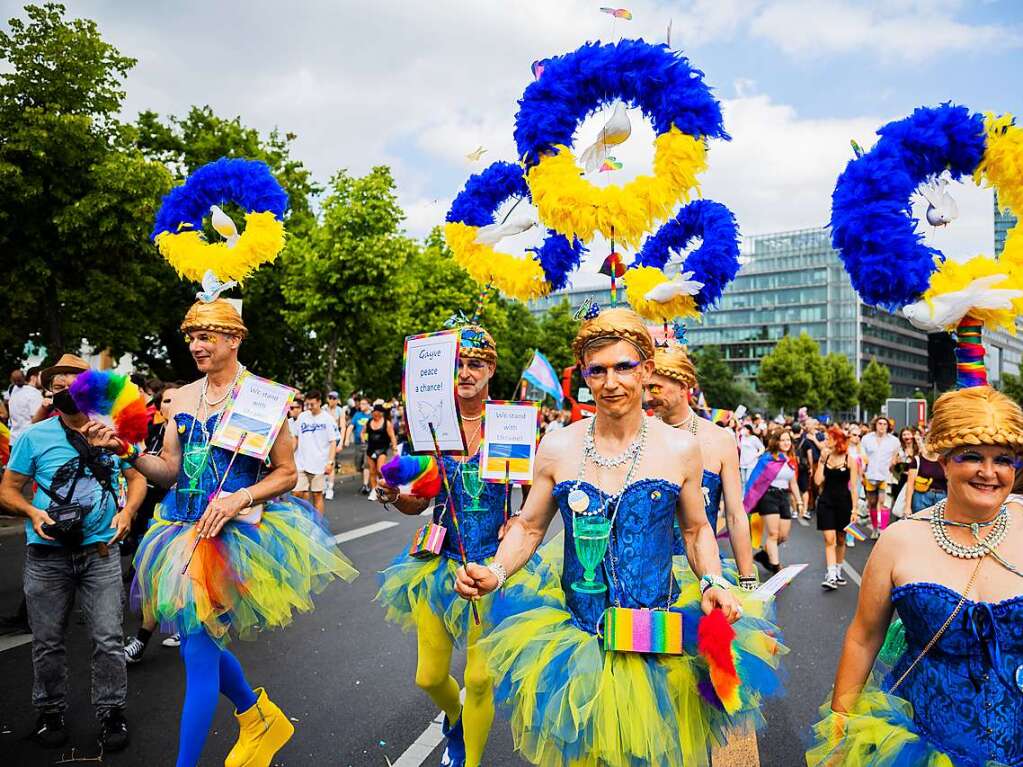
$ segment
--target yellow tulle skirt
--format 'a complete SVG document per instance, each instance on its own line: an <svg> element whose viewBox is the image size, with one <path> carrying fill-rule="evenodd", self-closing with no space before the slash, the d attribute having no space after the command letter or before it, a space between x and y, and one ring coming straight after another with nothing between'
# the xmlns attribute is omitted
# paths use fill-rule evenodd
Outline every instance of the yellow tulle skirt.
<svg viewBox="0 0 1023 767"><path fill-rule="evenodd" d="M313 609L312 597L336 579L353 580L359 573L337 547L320 517L308 503L289 497L265 504L259 524L229 521L217 536L196 541L195 524L164 520L158 511L135 556L136 577L132 585L132 602L144 617L185 634L204 630L219 642L226 642L232 632L242 638L250 638L259 630L289 625L295 612L307 612Z"/></svg>

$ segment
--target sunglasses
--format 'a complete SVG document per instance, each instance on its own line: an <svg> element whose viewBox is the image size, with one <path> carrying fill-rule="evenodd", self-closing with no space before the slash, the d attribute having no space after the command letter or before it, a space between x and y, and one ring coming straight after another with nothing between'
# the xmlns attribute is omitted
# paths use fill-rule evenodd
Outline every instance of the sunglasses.
<svg viewBox="0 0 1023 767"><path fill-rule="evenodd" d="M968 450L963 452L952 455L951 460L958 464L973 467L979 467L985 462L986 458L978 451ZM1023 467L1023 460L1018 456L1006 454L1001 454L991 458L996 469L1010 469L1015 470Z"/></svg>
<svg viewBox="0 0 1023 767"><path fill-rule="evenodd" d="M590 365L582 368L581 373L584 378L599 381L605 379L609 368L603 365ZM617 362L612 368L618 377L631 377L641 363L639 360Z"/></svg>

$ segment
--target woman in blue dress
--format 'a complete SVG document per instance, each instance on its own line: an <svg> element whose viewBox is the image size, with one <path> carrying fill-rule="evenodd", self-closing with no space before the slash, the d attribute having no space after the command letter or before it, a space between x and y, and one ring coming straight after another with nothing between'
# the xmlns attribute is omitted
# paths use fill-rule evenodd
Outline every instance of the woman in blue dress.
<svg viewBox="0 0 1023 767"><path fill-rule="evenodd" d="M761 695L776 688L775 669L781 645L762 622L744 613L731 585L722 578L718 547L704 511L700 451L692 435L643 414L642 393L654 369L654 345L642 319L629 309L612 308L584 321L572 347L596 403L596 416L547 435L538 448L533 486L518 524L508 530L492 563L459 568L457 590L469 600L497 591L533 556L555 514L560 512L566 527L560 601L538 592L502 591L504 599L490 609L497 626L481 643L495 678L495 696L509 710L516 747L528 761L544 766L675 767L706 764L711 740L723 742L725 728L756 721ZM699 579L680 589L672 574L672 528L678 518L692 567ZM682 627L679 635L659 630L672 624Z"/></svg>
<svg viewBox="0 0 1023 767"><path fill-rule="evenodd" d="M890 527L875 545L864 571L857 612L846 636L831 700L814 730L816 742L807 755L807 764L863 767L1018 767L1023 761L1023 506L1005 502L1013 485L1023 446L1023 414L1014 402L990 387L982 386L947 393L938 399L926 444L939 456L948 481L948 498ZM904 642L891 667L876 662L894 611L898 613L904 628Z"/></svg>

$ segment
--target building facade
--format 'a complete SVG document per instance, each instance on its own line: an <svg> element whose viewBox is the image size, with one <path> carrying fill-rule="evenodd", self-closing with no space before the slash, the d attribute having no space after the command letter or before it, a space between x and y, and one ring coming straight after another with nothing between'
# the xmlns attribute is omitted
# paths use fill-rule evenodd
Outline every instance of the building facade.
<svg viewBox="0 0 1023 767"><path fill-rule="evenodd" d="M1013 335L1003 330L984 329L985 363L988 373L989 382L997 386L1000 382L1003 374L1008 373L1019 375L1020 367L1023 362L1023 322L1017 319L1017 334ZM1017 219L1009 213L1000 211L997 198L994 199L994 252L998 257L1002 254L1008 233L1017 223Z"/></svg>

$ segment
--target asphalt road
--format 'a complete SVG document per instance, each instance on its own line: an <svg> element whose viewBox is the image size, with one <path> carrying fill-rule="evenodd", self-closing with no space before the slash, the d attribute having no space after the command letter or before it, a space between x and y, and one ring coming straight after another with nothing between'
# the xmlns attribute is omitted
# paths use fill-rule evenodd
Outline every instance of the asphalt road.
<svg viewBox="0 0 1023 767"><path fill-rule="evenodd" d="M383 610L372 602L377 586L376 573L404 547L421 520L386 510L357 494L357 482L348 478L326 510L334 533L357 536L340 544L362 574L353 584L333 584L318 598L316 612L298 617L288 629L269 633L252 642L235 641L232 645L253 685L266 687L270 695L295 720L296 735L275 759L275 765L331 767L414 767L439 764L439 727L431 702L414 686L415 640L383 620ZM846 625L854 612L857 590L853 577L846 588L825 594L820 586L822 548L816 529L794 525L791 541L782 549L785 564L811 563L778 598L778 615L790 653L784 659L787 695L765 706L768 728L758 736L763 767L794 767L801 764L809 727L829 690ZM36 720L31 704L32 668L28 637L0 637L0 765L97 764L95 744L96 725L89 701L89 641L76 613L72 618L69 642L71 690L67 719L74 746L46 752L23 738ZM129 667L129 720L133 742L125 752L102 757L102 765L173 766L184 678L178 651L162 647L155 636L142 663ZM12 613L20 598L24 536L8 533L0 536L0 613ZM237 734L230 705L221 699L202 765L221 765ZM495 767L526 764L514 754L509 728L497 718L484 761ZM849 562L860 573L870 548L867 542L850 551ZM137 628L137 616L126 619L126 634ZM456 670L464 658L455 656Z"/></svg>

